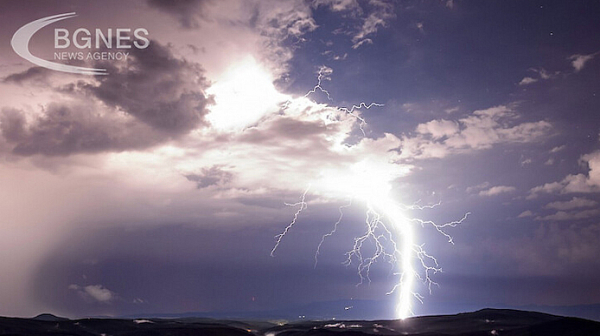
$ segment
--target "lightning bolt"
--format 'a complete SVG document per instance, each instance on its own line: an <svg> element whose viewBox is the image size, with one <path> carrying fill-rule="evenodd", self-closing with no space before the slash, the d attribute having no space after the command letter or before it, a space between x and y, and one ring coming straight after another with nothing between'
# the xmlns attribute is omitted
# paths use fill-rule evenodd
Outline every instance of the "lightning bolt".
<svg viewBox="0 0 600 336"><path fill-rule="evenodd" d="M348 204L340 206L339 209L339 216L338 220L334 223L333 229L330 232L323 235L320 242L317 247L315 254L315 262L314 267L316 268L318 261L318 257L320 253L321 246L322 246L326 238L333 236L337 231L338 226L341 222L344 214L343 209L346 208L350 207L352 204L352 199Z"/></svg>
<svg viewBox="0 0 600 336"><path fill-rule="evenodd" d="M435 274L442 271L436 258L426 252L423 245L417 245L414 231L416 226L430 226L447 238L449 243L454 244L452 237L445 230L449 228L454 228L466 220L470 213L466 213L461 219L442 224L438 224L432 221L406 217L405 211L431 209L442 203L422 206L417 203L407 206L394 202L388 193L391 187L388 181L377 180L377 175L367 173L353 176L349 183L352 187L351 198L358 199L366 205L365 224L366 231L360 236L355 238L353 246L346 254L345 265L357 264L357 272L360 280L357 286L371 281L369 274L372 267L377 261L389 262L392 268L399 268L401 272L395 273L400 279L388 293L397 295L396 316L401 319L414 315L412 309L412 298L423 303L423 296L413 291L415 280L419 280L426 284L430 293L433 286L439 286L431 277ZM297 223L300 213L308 207L306 197L310 187L303 192L299 202L287 205L298 208L291 221L280 234L275 236L276 242L271 252L273 257L282 240ZM322 65L318 71L317 84L303 96L307 98L318 91L324 93L330 101L333 101L329 92L322 85L324 80L330 80L332 69ZM364 126L367 122L355 111L359 109L369 109L374 106L383 106L382 104L361 102L350 107L334 107L339 111L350 114L360 121L359 126L365 136ZM325 240L336 233L344 215L343 210L353 205L351 200L348 204L339 207L339 216L331 231L322 236L315 253L315 268L317 265L318 257ZM365 248L370 242L375 248L374 252L367 255ZM397 242L396 237L401 237L401 243ZM419 271L415 268L415 264L419 266ZM283 108L287 108L288 102Z"/></svg>
<svg viewBox="0 0 600 336"><path fill-rule="evenodd" d="M319 69L317 79L317 84L303 96L307 98L312 94L317 93L315 92L319 91L323 93L327 96L328 100L333 101L330 94L327 90L322 87L322 81L325 80L330 80L330 75L332 74L333 70L330 68L326 66L322 65Z"/></svg>
<svg viewBox="0 0 600 336"><path fill-rule="evenodd" d="M283 232L275 236L276 242L270 254L273 258L276 250L280 244L283 238L290 230L296 223L299 216L302 211L307 208L306 195L310 189L310 185L303 193L300 201L292 204L288 203L284 203L288 206L294 207L298 207L298 208L294 215L292 220L284 230Z"/></svg>
<svg viewBox="0 0 600 336"><path fill-rule="evenodd" d="M334 101L329 91L325 89L322 85L324 80L331 80L332 69L324 65L319 68L317 78L317 84L303 96L307 98L318 91L326 95L327 99L332 102ZM385 105L383 104L373 102L369 104L362 102L357 105L352 105L350 108L346 107L340 107L334 106L337 110L351 115L360 121L359 128L364 136L367 136L363 127L367 124L365 119L355 112L355 110L362 109L369 109L374 106L378 107L382 107ZM285 103L283 109L287 108L289 102Z"/></svg>

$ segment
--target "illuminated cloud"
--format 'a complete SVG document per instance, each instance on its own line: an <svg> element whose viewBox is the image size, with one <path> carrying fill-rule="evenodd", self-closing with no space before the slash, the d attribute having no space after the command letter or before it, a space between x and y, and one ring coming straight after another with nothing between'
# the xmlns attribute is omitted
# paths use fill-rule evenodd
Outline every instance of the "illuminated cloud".
<svg viewBox="0 0 600 336"><path fill-rule="evenodd" d="M534 213L532 211L528 210L527 210L525 211L524 211L517 216L517 218L526 218L534 216Z"/></svg>
<svg viewBox="0 0 600 336"><path fill-rule="evenodd" d="M519 83L519 85L526 85L534 83L538 81L537 79L530 77L524 77Z"/></svg>
<svg viewBox="0 0 600 336"><path fill-rule="evenodd" d="M594 54L583 55L579 54L573 55L568 58L573 63L571 63L576 72L578 72L582 70L587 62L588 62L598 55L598 53L592 53Z"/></svg>
<svg viewBox="0 0 600 336"><path fill-rule="evenodd" d="M193 174L194 168L202 168L203 164L228 166L227 171L232 174L232 188L246 190L261 190L265 188L301 191L312 183L315 191L335 195L337 191L327 189L336 187L326 180L342 171L350 172L364 161L372 161L380 169L388 181L408 173L410 166L397 163L399 154L396 150L400 145L400 140L391 134L375 139L363 138L353 145L349 145L344 142L358 126L360 122L357 118L334 107L316 103L302 97L290 100L285 110L265 116L260 123L247 128L242 132L223 135L228 139L219 146L213 146L202 151L200 157L190 159L197 164L189 173ZM338 194L338 198L346 196Z"/></svg>
<svg viewBox="0 0 600 336"><path fill-rule="evenodd" d="M106 304L110 303L117 298L117 295L113 292L101 285L90 285L82 287L78 285L73 284L69 286L69 289L75 291L85 300L91 302L97 302Z"/></svg>
<svg viewBox="0 0 600 336"><path fill-rule="evenodd" d="M569 210L579 208L590 207L597 206L598 202L584 198L577 197L573 197L570 201L557 201L549 203L545 207L549 209L564 210Z"/></svg>
<svg viewBox="0 0 600 336"><path fill-rule="evenodd" d="M530 158L521 157L519 161L519 164L523 167L527 166L531 164L532 164L533 160Z"/></svg>
<svg viewBox="0 0 600 336"><path fill-rule="evenodd" d="M374 34L380 29L384 27L388 24L388 22L396 17L393 4L382 0L370 0L369 5L373 8L371 13L365 18L359 31L353 36L352 41L355 44L351 47L355 49L367 42L372 44L372 40L367 37Z"/></svg>
<svg viewBox="0 0 600 336"><path fill-rule="evenodd" d="M315 7L322 6L329 6L332 11L354 11L361 12L360 6L357 0L317 0L313 2Z"/></svg>
<svg viewBox="0 0 600 336"><path fill-rule="evenodd" d="M228 69L220 77L206 92L213 97L214 102L209 108L210 112L206 118L215 129L226 131L240 131L255 124L263 117L279 110L281 105L288 97L278 92L273 85L274 78L252 57L248 56L247 58L233 65Z"/></svg>
<svg viewBox="0 0 600 336"><path fill-rule="evenodd" d="M445 137L450 137L454 135L460 131L459 126L457 122L442 119L440 120L433 120L423 124L418 125L415 132L426 135L429 134L432 138L436 140Z"/></svg>
<svg viewBox="0 0 600 336"><path fill-rule="evenodd" d="M550 72L543 68L535 69L535 68L533 69L529 69L534 72L535 72L539 75L540 79L546 80L550 79L554 76L558 74L559 73L553 73L555 74L550 73Z"/></svg>
<svg viewBox="0 0 600 336"><path fill-rule="evenodd" d="M548 183L532 188L529 192L528 199L532 199L537 197L541 194L556 193L562 194L571 193L590 193L600 191L600 151L596 151L582 156L581 161L587 164L589 170L587 174L571 174L567 176L561 181Z"/></svg>
<svg viewBox="0 0 600 336"><path fill-rule="evenodd" d="M505 193L515 192L516 188L511 186L496 186L489 188L490 189L480 191L479 194L481 196L493 196Z"/></svg>
<svg viewBox="0 0 600 336"><path fill-rule="evenodd" d="M318 0L314 2L314 7L325 6L335 12L343 12L348 13L354 18L359 19L360 28L343 32L352 35L352 48L356 49L364 45L373 43L372 39L368 37L375 35L379 29L385 28L392 19L396 18L394 11L394 3L389 1L381 0L369 0L362 6L357 0Z"/></svg>
<svg viewBox="0 0 600 336"><path fill-rule="evenodd" d="M575 211L569 212L563 211L559 211L554 214L545 216L539 216L535 218L536 220L549 221L571 221L591 218L600 215L600 210L596 209L589 210Z"/></svg>
<svg viewBox="0 0 600 336"><path fill-rule="evenodd" d="M443 158L451 154L466 153L477 150L488 149L497 144L508 143L525 143L539 141L551 130L551 124L546 121L528 122L518 123L518 115L508 106L498 106L483 110L474 111L471 115L459 119L454 122L442 119L432 121L416 126L417 135L411 136L404 136L402 140L402 158L409 159Z"/></svg>
<svg viewBox="0 0 600 336"><path fill-rule="evenodd" d="M472 193L478 191L488 188L490 185L490 183L486 181L487 182L484 182L475 186L473 186L466 188L466 192L468 193Z"/></svg>
<svg viewBox="0 0 600 336"><path fill-rule="evenodd" d="M280 42L291 36L298 38L308 32L315 30L317 26L312 16L312 10L305 1L297 0L282 2L274 0L256 1L250 6L258 15L255 22L257 28L262 33Z"/></svg>
<svg viewBox="0 0 600 336"><path fill-rule="evenodd" d="M556 78L560 73L561 72L556 72L552 73L543 68L535 69L537 68L532 68L528 70L537 74L534 76L538 78L536 78L529 76L524 77L518 84L520 86L532 84L539 81L548 80L554 78Z"/></svg>

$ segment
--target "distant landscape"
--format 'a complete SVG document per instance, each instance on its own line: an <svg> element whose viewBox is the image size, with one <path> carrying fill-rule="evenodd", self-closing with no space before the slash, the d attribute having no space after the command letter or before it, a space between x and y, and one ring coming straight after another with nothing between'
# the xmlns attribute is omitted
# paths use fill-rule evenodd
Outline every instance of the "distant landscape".
<svg viewBox="0 0 600 336"><path fill-rule="evenodd" d="M170 319L154 318L140 319L90 318L73 320L59 317L49 314L41 314L33 319L0 317L0 335L51 335L100 336L167 335L171 336L198 335L263 335L267 336L334 335L452 335L456 336L501 335L518 336L527 335L531 336L600 335L600 322L570 317L565 317L536 312L502 309L485 309L474 312L448 315L416 317L403 320L376 320L372 321L358 320L290 321L224 320L196 317Z"/></svg>
<svg viewBox="0 0 600 336"><path fill-rule="evenodd" d="M154 313L119 315L120 318L134 319L139 318L166 318L170 319L196 317L200 316L215 319L275 320L282 320L293 321L298 319L307 320L373 320L392 319L393 301L365 300L336 300L316 302L304 305L298 305L266 311L226 311L169 313ZM532 311L568 317L573 317L591 320L600 322L600 304L564 306L545 306L541 305L513 306L499 304L489 307L484 307L471 304L463 304L455 302L451 304L435 304L416 306L414 312L416 316L451 315L460 312L477 311L484 308L507 309L511 310ZM97 318L106 316L93 316Z"/></svg>

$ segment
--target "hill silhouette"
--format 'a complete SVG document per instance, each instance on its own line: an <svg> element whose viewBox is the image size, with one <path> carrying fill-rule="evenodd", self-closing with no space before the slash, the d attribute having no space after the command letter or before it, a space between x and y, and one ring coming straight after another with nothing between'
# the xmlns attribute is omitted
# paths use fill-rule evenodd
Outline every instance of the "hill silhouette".
<svg viewBox="0 0 600 336"><path fill-rule="evenodd" d="M340 336L345 335L358 336L381 335L459 336L482 336L486 335L521 336L591 336L600 335L600 322L535 312L503 309L484 309L475 312L447 315L415 317L404 320L348 321L302 321L278 324L262 321L247 321L217 320L202 318L160 319L156 318L144 319L127 319L91 318L72 320L58 317L51 314L43 314L30 319L0 317L0 335L28 335L47 336L51 335L82 336L100 336L104 335L121 336L188 336L195 335L218 336L249 336L253 335L278 336Z"/></svg>

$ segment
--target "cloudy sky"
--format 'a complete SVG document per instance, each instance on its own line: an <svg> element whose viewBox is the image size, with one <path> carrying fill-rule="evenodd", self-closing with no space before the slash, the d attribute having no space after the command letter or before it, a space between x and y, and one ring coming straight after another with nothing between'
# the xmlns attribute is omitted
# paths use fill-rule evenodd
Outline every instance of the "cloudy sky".
<svg viewBox="0 0 600 336"><path fill-rule="evenodd" d="M364 0L266 1L150 0L94 2L64 1L1 1L0 15L0 315L29 316L48 311L67 316L236 311L249 312L285 310L319 302L366 300L387 306L377 317L393 318L397 293L387 295L399 281L401 252L407 226L415 235L410 259L420 277L413 290L423 295L423 304L414 301L414 313L457 312L466 307L545 305L558 306L600 303L600 206L600 41L600 4L596 1L402 1ZM91 48L56 49L53 29L101 31L144 28L148 31L149 47L122 49L92 44ZM78 15L42 28L29 40L29 49L34 56L58 63L107 69L106 76L68 74L37 66L18 56L10 45L13 34L22 26L40 18L72 12ZM122 60L56 60L55 52L128 52ZM431 295L417 252L422 249L436 258L443 273L431 274ZM365 263L373 261L366 280Z"/></svg>

